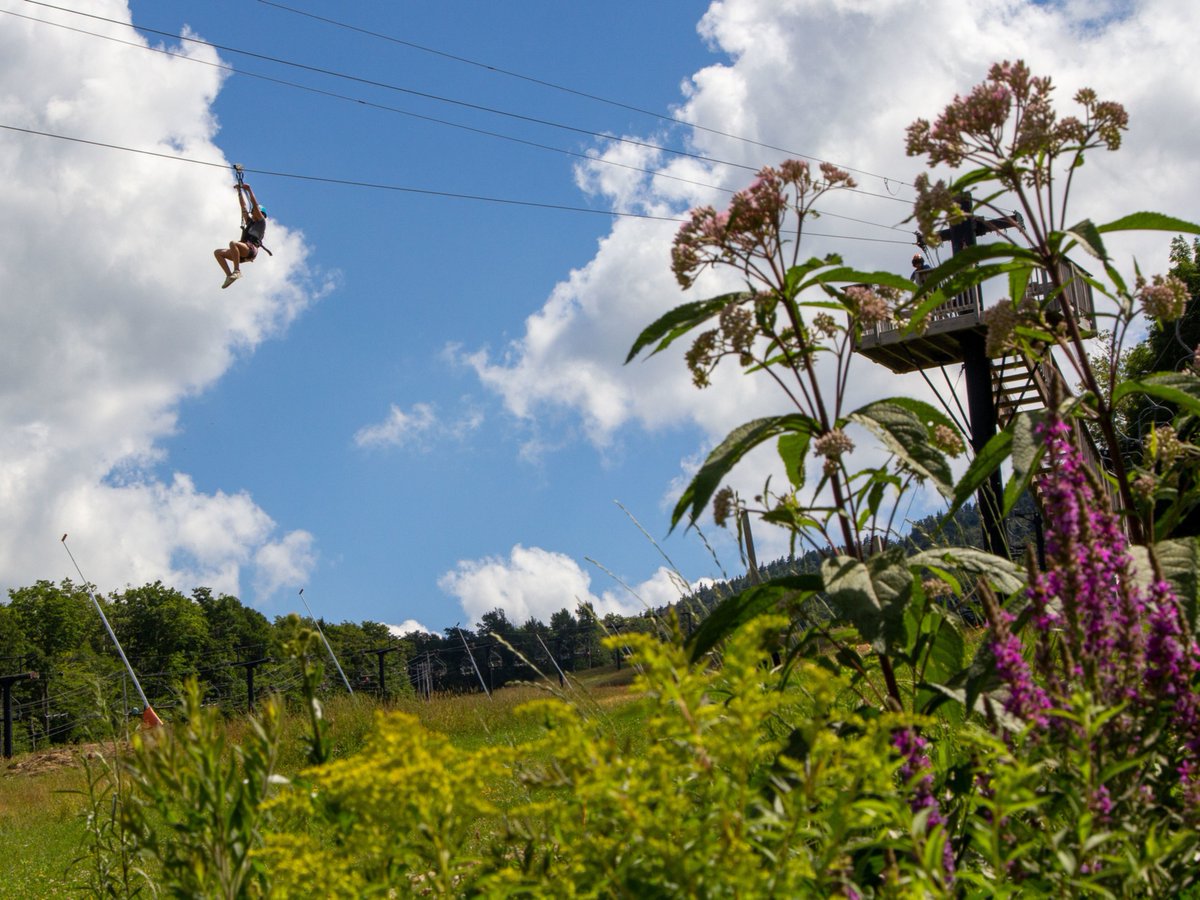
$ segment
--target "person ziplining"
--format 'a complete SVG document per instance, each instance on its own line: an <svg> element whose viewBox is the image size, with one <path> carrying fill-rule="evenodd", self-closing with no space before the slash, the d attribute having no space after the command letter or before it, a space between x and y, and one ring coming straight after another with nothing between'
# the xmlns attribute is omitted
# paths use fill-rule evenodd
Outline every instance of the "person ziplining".
<svg viewBox="0 0 1200 900"><path fill-rule="evenodd" d="M250 185L243 181L243 167L237 164L234 168L237 178L236 190L241 210L241 220L242 232L240 238L229 243L228 248L219 248L214 251L214 256L226 276L221 289L227 288L241 276L240 266L242 262L253 262L261 249L272 255L262 242L265 235L266 221L266 210L259 203ZM247 194L251 203L248 208L246 198Z"/></svg>

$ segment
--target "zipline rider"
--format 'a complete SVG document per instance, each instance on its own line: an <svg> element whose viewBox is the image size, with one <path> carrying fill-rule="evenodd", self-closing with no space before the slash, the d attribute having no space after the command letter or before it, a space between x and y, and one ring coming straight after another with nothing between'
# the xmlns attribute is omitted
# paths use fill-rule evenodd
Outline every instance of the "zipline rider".
<svg viewBox="0 0 1200 900"><path fill-rule="evenodd" d="M242 233L239 240L231 241L227 249L221 248L214 250L214 256L224 272L226 277L221 289L227 288L241 276L240 266L241 262L253 262L261 248L270 255L270 251L262 245L266 224L266 211L258 202L251 187L240 180L235 187L241 209L242 225ZM247 207L246 194L250 200L250 208Z"/></svg>

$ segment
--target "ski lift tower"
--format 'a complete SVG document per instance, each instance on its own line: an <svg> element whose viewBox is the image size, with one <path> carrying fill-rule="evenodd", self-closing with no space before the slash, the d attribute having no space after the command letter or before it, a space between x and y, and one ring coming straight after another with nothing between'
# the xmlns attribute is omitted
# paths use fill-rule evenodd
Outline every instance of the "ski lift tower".
<svg viewBox="0 0 1200 900"><path fill-rule="evenodd" d="M865 330L855 344L856 351L898 374L961 363L964 370L972 448L978 454L1001 426L1006 425L1018 411L1046 406L1042 390L1047 378L1019 357L989 358L987 351L981 287L977 285L947 301L929 315L927 328L920 334L905 332L906 322L890 320ZM1009 555L1001 514L1002 482L998 471L978 490L977 499L986 549L999 555ZM962 221L938 234L957 253L976 243L976 238L1021 224L1018 216L987 219L971 214L971 196L965 193L958 201L966 215ZM1091 287L1067 263L1060 279L1068 286L1061 301L1070 304L1084 328L1092 328L1093 312ZM1042 299L1052 288L1048 273L1038 270L1031 280L1025 296ZM1037 366L1054 366L1049 353Z"/></svg>

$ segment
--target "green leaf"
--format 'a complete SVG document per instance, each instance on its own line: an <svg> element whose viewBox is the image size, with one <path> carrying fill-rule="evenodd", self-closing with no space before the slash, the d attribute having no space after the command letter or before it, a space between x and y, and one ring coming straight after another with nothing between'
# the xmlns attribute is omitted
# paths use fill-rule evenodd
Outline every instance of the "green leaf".
<svg viewBox="0 0 1200 900"><path fill-rule="evenodd" d="M982 167L965 172L954 180L949 189L951 193L956 195L977 185L989 182L995 179L996 173L992 168Z"/></svg>
<svg viewBox="0 0 1200 900"><path fill-rule="evenodd" d="M1126 298L1129 294L1128 288L1121 273L1112 265L1106 262L1105 269L1107 275L1113 286L1118 297ZM1107 296L1113 296L1107 289L1095 279L1091 278L1084 278L1092 287L1094 292L1100 292Z"/></svg>
<svg viewBox="0 0 1200 900"><path fill-rule="evenodd" d="M764 442L784 433L811 434L820 426L810 417L799 414L790 414L782 416L765 418L752 421L735 428L709 455L679 500L672 514L672 531L684 515L688 514L692 525L697 520L724 478L748 452Z"/></svg>
<svg viewBox="0 0 1200 900"><path fill-rule="evenodd" d="M784 464L787 476L794 489L801 489L805 482L805 459L811 438L811 432L791 432L780 437L777 445L779 455Z"/></svg>
<svg viewBox="0 0 1200 900"><path fill-rule="evenodd" d="M840 266L842 262L842 256L832 253L823 258L813 257L788 269L785 275L785 289L789 297L795 297L802 289L802 283L809 273L828 266Z"/></svg>
<svg viewBox="0 0 1200 900"><path fill-rule="evenodd" d="M1200 538L1186 537L1155 542L1152 546L1152 551L1166 579L1171 585L1193 630L1197 624L1197 611L1200 604ZM1136 583L1147 591L1155 579L1155 572L1146 547L1134 546L1129 549L1134 561Z"/></svg>
<svg viewBox="0 0 1200 900"><path fill-rule="evenodd" d="M939 682L945 681L962 671L965 657L965 644L961 633L952 620L939 614L937 629L930 646L925 669L925 678Z"/></svg>
<svg viewBox="0 0 1200 900"><path fill-rule="evenodd" d="M1100 235L1100 231L1090 219L1084 219L1066 232L1073 238L1092 256L1101 260L1108 260L1109 258Z"/></svg>
<svg viewBox="0 0 1200 900"><path fill-rule="evenodd" d="M917 416L929 427L940 425L948 427L961 437L958 427L950 417L936 407L924 401L906 397L890 397L889 402L905 409Z"/></svg>
<svg viewBox="0 0 1200 900"><path fill-rule="evenodd" d="M1182 605L1194 633L1197 623L1197 614L1200 597L1200 544L1195 536L1159 541L1154 546L1154 552L1158 560L1164 576L1173 587L1176 595Z"/></svg>
<svg viewBox="0 0 1200 900"><path fill-rule="evenodd" d="M853 625L863 640L872 644L878 652L884 653L903 640L903 617L913 593L913 576L905 560L903 547L894 547L872 557L865 563L852 557L840 556L823 561L821 569L827 592L826 600L837 616Z"/></svg>
<svg viewBox="0 0 1200 900"><path fill-rule="evenodd" d="M957 293L969 286L965 281L962 286L947 290L946 285L954 276L967 275L969 283L978 283L979 279L972 278L970 270L976 270L977 265L985 260L1001 258L1010 259L1018 262L1023 266L1040 266L1040 258L1031 250L1005 241L969 246L956 253L945 262L927 272L917 296L922 297L936 289L946 293Z"/></svg>
<svg viewBox="0 0 1200 900"><path fill-rule="evenodd" d="M1024 297L1026 291L1033 272L1033 268L1026 266L1014 268L1009 271L1009 298L1020 298Z"/></svg>
<svg viewBox="0 0 1200 900"><path fill-rule="evenodd" d="M1004 488L1003 507L1003 515L1009 515L1022 493L1027 490L1038 470L1045 451L1045 443L1036 436L1036 427L1045 421L1047 413L1044 409L1019 413L1014 419L1009 428L1012 434L1011 454L1013 471L1012 476Z"/></svg>
<svg viewBox="0 0 1200 900"><path fill-rule="evenodd" d="M962 505L970 499L1009 455L1012 445L1012 432L1008 428L993 435L981 451L977 453L965 473L955 486L951 505L944 518L948 522Z"/></svg>
<svg viewBox="0 0 1200 900"><path fill-rule="evenodd" d="M890 451L905 464L908 469L929 480L945 497L953 494L951 470L945 454L931 444L925 418L915 410L922 409L912 403L902 403L889 399L869 404L850 414L848 418L874 432Z"/></svg>
<svg viewBox="0 0 1200 900"><path fill-rule="evenodd" d="M1135 394L1144 394L1176 404L1189 413L1200 414L1200 377L1190 374L1169 372L1152 374L1140 381L1134 380L1126 380L1117 385L1113 392L1112 405L1116 406L1125 397Z"/></svg>
<svg viewBox="0 0 1200 900"><path fill-rule="evenodd" d="M1010 594L1022 587L1024 582L1020 568L1010 560L973 547L938 547L918 552L908 559L909 566L958 570L970 576L966 581L972 583L981 577L986 578L1001 593Z"/></svg>
<svg viewBox="0 0 1200 900"><path fill-rule="evenodd" d="M877 271L864 271L849 267L837 267L817 274L802 285L802 289L817 284L858 284L887 286L903 291L914 291L915 285L911 280L891 272Z"/></svg>
<svg viewBox="0 0 1200 900"><path fill-rule="evenodd" d="M722 601L703 621L686 643L691 661L698 660L718 643L753 618L775 610L784 603L795 604L821 590L823 586L822 578L814 573L785 576L749 588Z"/></svg>
<svg viewBox="0 0 1200 900"><path fill-rule="evenodd" d="M699 301L683 304L671 310L645 329L636 340L627 357L626 364L633 360L643 349L656 341L660 342L649 355L654 355L666 348L679 337L721 312L728 304L746 298L746 292L737 292Z"/></svg>
<svg viewBox="0 0 1200 900"><path fill-rule="evenodd" d="M1146 211L1131 214L1109 223L1097 227L1098 231L1102 233L1131 230L1154 230L1178 232L1194 234L1200 234L1200 225L1160 213Z"/></svg>

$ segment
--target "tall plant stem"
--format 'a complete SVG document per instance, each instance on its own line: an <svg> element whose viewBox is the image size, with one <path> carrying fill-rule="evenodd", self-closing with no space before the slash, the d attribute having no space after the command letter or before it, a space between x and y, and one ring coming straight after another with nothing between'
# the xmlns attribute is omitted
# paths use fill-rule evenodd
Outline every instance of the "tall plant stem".
<svg viewBox="0 0 1200 900"><path fill-rule="evenodd" d="M1137 514L1124 461L1119 449L1118 437L1113 424L1113 410L1098 382L1091 366L1085 365L1079 367L1087 388L1095 397L1098 425L1111 451L1109 455L1123 508L1128 513L1125 517L1131 540L1137 544L1144 544L1145 539L1141 521ZM1058 266L1059 255L1049 252L1043 245L1040 249L1057 296L1074 352L1081 359L1086 359L1086 350L1075 314L1063 300L1064 287Z"/></svg>

